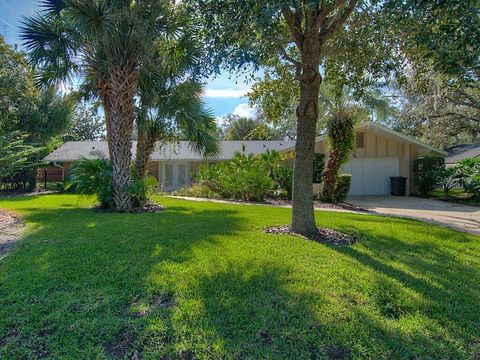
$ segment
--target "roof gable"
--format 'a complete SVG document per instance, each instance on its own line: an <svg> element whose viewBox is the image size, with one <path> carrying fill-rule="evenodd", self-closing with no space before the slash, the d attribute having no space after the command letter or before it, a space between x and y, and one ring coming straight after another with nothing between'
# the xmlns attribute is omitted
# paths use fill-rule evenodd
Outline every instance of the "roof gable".
<svg viewBox="0 0 480 360"><path fill-rule="evenodd" d="M380 135L395 139L400 142L403 142L415 145L424 152L432 153L438 156L445 156L448 154L446 152L440 149L434 147L426 143L404 134L377 123L369 121L355 125L355 131L361 131L373 133L377 135ZM316 138L316 142L322 142L327 140L327 135L323 135Z"/></svg>

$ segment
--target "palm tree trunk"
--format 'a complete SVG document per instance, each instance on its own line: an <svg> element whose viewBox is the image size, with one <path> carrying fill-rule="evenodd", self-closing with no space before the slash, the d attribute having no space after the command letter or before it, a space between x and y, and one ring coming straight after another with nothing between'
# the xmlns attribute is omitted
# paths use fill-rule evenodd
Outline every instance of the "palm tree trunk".
<svg viewBox="0 0 480 360"><path fill-rule="evenodd" d="M319 233L315 223L313 201L313 169L316 128L318 117L318 96L322 79L319 72L320 48L317 38L313 37L310 40L307 36L304 41L302 53L302 72L300 82L300 100L297 112L298 119L297 124L297 137L295 149L295 156L293 182L292 209L292 221L291 228L294 232L308 236Z"/></svg>
<svg viewBox="0 0 480 360"><path fill-rule="evenodd" d="M146 176L148 162L149 162L155 146L155 142L156 142L154 137L144 133L140 131L138 137L137 147L136 152L136 159L135 163L138 175L140 180L145 180Z"/></svg>
<svg viewBox="0 0 480 360"><path fill-rule="evenodd" d="M130 170L132 153L132 134L135 115L135 99L134 99L138 78L138 72L135 64L128 63L118 65L112 64L109 69L112 87L111 90L111 102L112 106L110 115L112 155L113 177L113 193L114 207L116 211L124 212L132 210L132 198L126 189L131 182L131 174Z"/></svg>
<svg viewBox="0 0 480 360"><path fill-rule="evenodd" d="M329 156L328 160L327 167L322 177L322 187L320 196L321 200L330 203L334 201L334 197L335 189L339 171L341 164L340 160L341 156L338 152L340 150L333 149Z"/></svg>
<svg viewBox="0 0 480 360"><path fill-rule="evenodd" d="M105 123L107 135L108 153L110 161L112 158L112 145L111 124L111 108L112 106L110 98L111 94L111 85L103 79L98 79L97 84L104 111Z"/></svg>

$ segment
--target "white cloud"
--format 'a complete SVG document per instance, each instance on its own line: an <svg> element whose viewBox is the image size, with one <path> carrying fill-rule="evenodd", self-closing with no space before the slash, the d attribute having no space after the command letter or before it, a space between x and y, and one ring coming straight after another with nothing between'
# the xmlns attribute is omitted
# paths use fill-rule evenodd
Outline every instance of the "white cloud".
<svg viewBox="0 0 480 360"><path fill-rule="evenodd" d="M234 110L233 113L238 116L248 118L255 118L258 114L257 110L256 109L251 107L246 103L241 103L243 104L239 104Z"/></svg>
<svg viewBox="0 0 480 360"><path fill-rule="evenodd" d="M240 90L234 89L206 89L204 92L203 96L205 97L214 98L240 98L246 96L249 91L249 89Z"/></svg>

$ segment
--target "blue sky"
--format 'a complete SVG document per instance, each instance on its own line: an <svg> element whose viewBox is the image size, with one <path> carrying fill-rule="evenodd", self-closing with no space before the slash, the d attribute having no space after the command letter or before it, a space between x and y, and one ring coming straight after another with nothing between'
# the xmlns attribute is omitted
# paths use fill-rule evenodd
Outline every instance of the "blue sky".
<svg viewBox="0 0 480 360"><path fill-rule="evenodd" d="M205 94L205 101L208 107L212 109L216 117L220 117L232 113L236 113L242 116L254 116L254 111L248 107L248 99L245 95L252 84L245 84L243 78L237 77L233 74L223 73L215 79L210 79L207 83ZM22 16L29 16L34 14L39 8L39 0L0 0L0 32L9 44L20 44L19 33L19 28Z"/></svg>

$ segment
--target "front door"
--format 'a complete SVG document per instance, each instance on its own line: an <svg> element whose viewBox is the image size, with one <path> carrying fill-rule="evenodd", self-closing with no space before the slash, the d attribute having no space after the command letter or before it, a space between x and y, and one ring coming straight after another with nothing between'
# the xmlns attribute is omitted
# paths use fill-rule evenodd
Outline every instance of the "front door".
<svg viewBox="0 0 480 360"><path fill-rule="evenodd" d="M173 162L164 164L163 179L163 189L167 191L173 191L182 187L186 187L188 184L188 170L187 163L182 163Z"/></svg>

